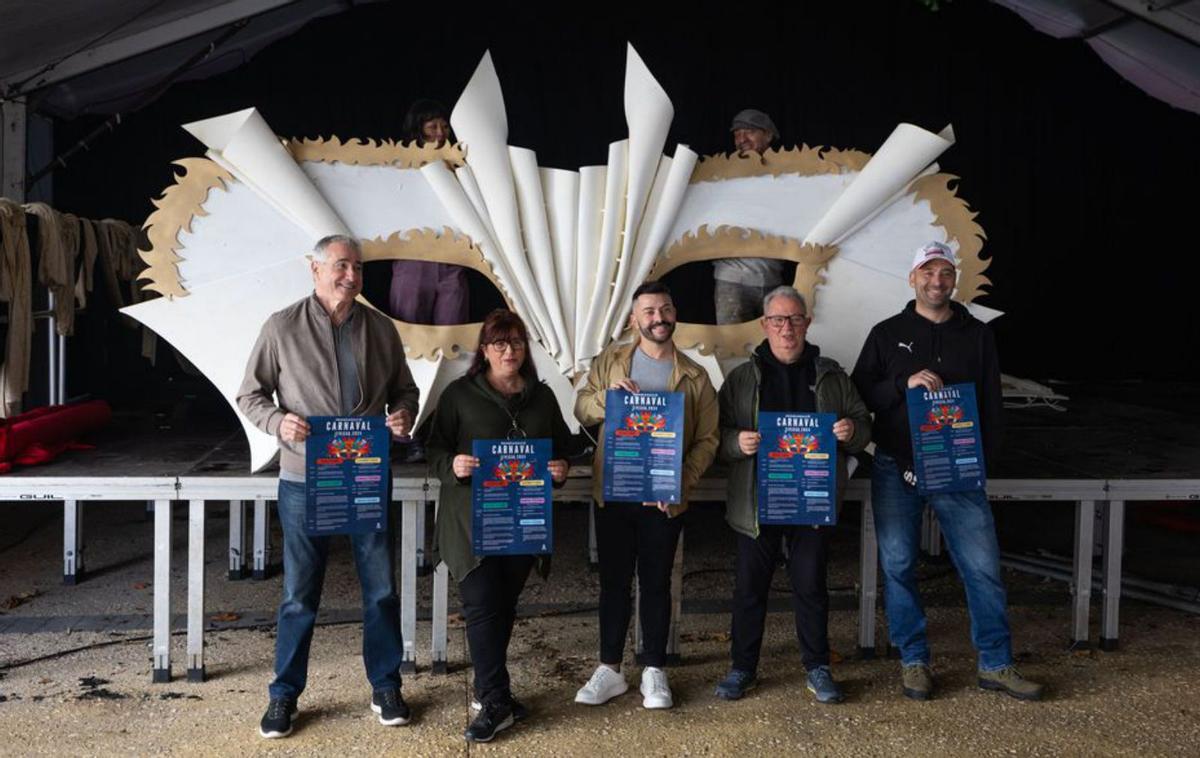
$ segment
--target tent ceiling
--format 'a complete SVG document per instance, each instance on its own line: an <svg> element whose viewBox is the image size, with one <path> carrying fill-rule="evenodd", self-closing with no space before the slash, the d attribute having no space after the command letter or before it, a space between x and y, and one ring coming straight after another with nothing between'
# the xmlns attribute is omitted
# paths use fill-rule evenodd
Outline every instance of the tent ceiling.
<svg viewBox="0 0 1200 758"><path fill-rule="evenodd" d="M100 3L95 0L0 0L0 98L29 95L30 109L69 119L83 113L113 113L137 109L161 94L169 77L176 81L206 78L238 66L270 42L289 35L316 17L338 13L370 0L106 0Z"/></svg>
<svg viewBox="0 0 1200 758"><path fill-rule="evenodd" d="M100 3L93 0L0 0L0 82L5 82L6 89L23 91L42 86L105 64L115 62L275 7L286 4L287 0L106 0Z"/></svg>
<svg viewBox="0 0 1200 758"><path fill-rule="evenodd" d="M81 112L109 112L136 104L128 96L147 87L147 82L171 60L181 64L219 30L243 18L259 16L262 23L230 44L251 53L274 39L292 32L308 19L347 9L355 0L73 0L0 0L0 97L12 97L38 91L47 111L69 117ZM1151 95L1180 108L1200 113L1200 0L992 0L1020 15L1037 30L1058 38L1080 38L1121 75ZM217 73L227 67L208 65L183 78L198 78ZM95 70L114 65L102 74Z"/></svg>
<svg viewBox="0 0 1200 758"><path fill-rule="evenodd" d="M1149 94L1179 108L1200 114L1200 0L992 0L1016 13L1037 30L1057 38L1081 38L1106 62L1122 76Z"/></svg>

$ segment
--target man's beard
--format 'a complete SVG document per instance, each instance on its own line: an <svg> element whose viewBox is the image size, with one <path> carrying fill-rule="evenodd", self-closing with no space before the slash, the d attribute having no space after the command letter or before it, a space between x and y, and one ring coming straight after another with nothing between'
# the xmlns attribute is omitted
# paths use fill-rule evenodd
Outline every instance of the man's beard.
<svg viewBox="0 0 1200 758"><path fill-rule="evenodd" d="M674 322L664 322L656 322L651 324L646 327L639 327L639 331L643 337L658 344L664 344L672 339L675 326ZM654 329L659 326L664 326L668 327L668 332L665 337L660 338L654 335Z"/></svg>

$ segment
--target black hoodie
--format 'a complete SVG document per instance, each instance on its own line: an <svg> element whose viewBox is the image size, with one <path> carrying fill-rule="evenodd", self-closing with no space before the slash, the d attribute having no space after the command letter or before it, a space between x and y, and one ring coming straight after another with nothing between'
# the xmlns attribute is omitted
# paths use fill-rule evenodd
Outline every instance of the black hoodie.
<svg viewBox="0 0 1200 758"><path fill-rule="evenodd" d="M772 353L768 341L764 340L755 351L760 361L761 381L759 397L759 409L763 411L784 412L788 411L813 412L816 408L816 398L814 390L817 375L816 361L820 354L819 347L807 342L799 359L791 364L782 364Z"/></svg>
<svg viewBox="0 0 1200 758"><path fill-rule="evenodd" d="M992 460L1000 434L1002 400L999 363L993 334L988 326L974 317L958 302L951 301L952 316L943 323L933 323L916 313L914 301L910 301L902 312L875 325L868 336L851 376L865 403L875 415L872 437L879 449L897 459L903 466L912 467L912 452L905 393L909 376L925 368L939 375L946 385L974 382L979 409L985 462Z"/></svg>

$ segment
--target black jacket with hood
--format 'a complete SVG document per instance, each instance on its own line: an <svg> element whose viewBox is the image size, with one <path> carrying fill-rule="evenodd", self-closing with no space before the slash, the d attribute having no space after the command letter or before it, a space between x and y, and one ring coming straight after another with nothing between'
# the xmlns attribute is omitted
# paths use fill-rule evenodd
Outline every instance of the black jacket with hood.
<svg viewBox="0 0 1200 758"><path fill-rule="evenodd" d="M875 325L868 336L851 376L868 408L875 414L872 436L877 448L897 459L905 467L912 467L912 452L906 401L907 380L915 372L926 369L938 374L946 385L971 382L975 385L981 425L985 462L993 460L1000 436L1002 400L999 363L993 334L988 326L974 317L959 302L951 301L952 315L946 322L934 323L919 315L915 309L915 301L910 301L902 312Z"/></svg>

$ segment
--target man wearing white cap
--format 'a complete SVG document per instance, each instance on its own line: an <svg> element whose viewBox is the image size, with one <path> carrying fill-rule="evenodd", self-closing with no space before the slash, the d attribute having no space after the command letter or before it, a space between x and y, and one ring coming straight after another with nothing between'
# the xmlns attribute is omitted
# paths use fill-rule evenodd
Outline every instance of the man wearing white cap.
<svg viewBox="0 0 1200 758"><path fill-rule="evenodd" d="M776 259L754 258L731 258L714 260L716 324L735 324L753 320L762 315L762 301L767 294L783 283L784 262ZM779 137L779 132L769 115L759 110L745 108L734 117L730 129L736 151L740 154L757 153L760 157Z"/></svg>
<svg viewBox="0 0 1200 758"><path fill-rule="evenodd" d="M955 288L957 263L951 248L939 242L929 242L916 251L908 277L916 298L899 314L875 325L868 336L851 377L875 418L872 434L876 447L872 477L872 505L885 584L889 637L901 652L903 693L914 700L929 700L934 688L924 615L915 575L924 505L932 506L965 589L973 642L978 654L978 686L1026 700L1040 700L1043 687L1022 677L1013 665L1005 592L999 565L999 552L990 505L984 491L931 494L922 498L916 487L905 390L919 386L935 392L945 385L970 382L975 384L985 461L991 460L999 437L1001 403L1000 372L992 330L951 298Z"/></svg>

